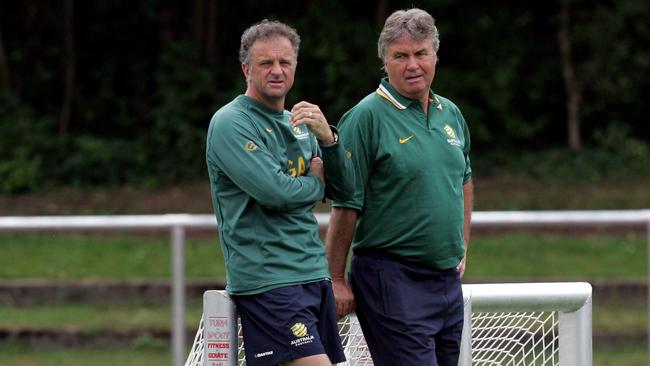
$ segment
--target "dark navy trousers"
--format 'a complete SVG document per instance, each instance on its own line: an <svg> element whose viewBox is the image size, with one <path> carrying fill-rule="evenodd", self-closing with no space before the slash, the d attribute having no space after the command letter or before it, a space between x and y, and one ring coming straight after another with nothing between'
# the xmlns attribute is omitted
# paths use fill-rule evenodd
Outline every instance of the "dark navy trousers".
<svg viewBox="0 0 650 366"><path fill-rule="evenodd" d="M457 366L464 318L462 286L459 273L455 268L442 271L436 271L380 254L353 254L350 270L349 279L356 299L356 312L375 366Z"/></svg>

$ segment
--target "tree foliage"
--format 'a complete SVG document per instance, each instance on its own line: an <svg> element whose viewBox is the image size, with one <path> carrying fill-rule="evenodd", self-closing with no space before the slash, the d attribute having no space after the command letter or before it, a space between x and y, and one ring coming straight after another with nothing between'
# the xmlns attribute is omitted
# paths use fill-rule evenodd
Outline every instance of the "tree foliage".
<svg viewBox="0 0 650 366"><path fill-rule="evenodd" d="M164 184L205 178L204 139L210 117L216 109L246 89L237 56L240 36L245 27L265 18L282 20L297 28L302 38L296 82L288 98L288 107L302 99L319 104L332 124L361 98L374 90L383 74L375 45L386 15L397 9L415 6L428 10L436 19L441 35L440 61L433 87L435 92L453 100L461 108L471 127L474 157L486 165L476 167L477 174L495 173L494 164L511 164L540 150L599 173L619 163L639 165L638 174L649 175L647 105L642 99L650 87L650 4L643 0L558 0L541 3L466 0L372 1L317 0L306 2L280 0L272 2L196 0L192 1L154 0L135 2L119 0L42 2L38 1L0 2L0 193L30 191L60 185ZM582 99L578 113L584 151L572 152L567 147L567 120L568 96L562 71L563 61L558 42L563 2L567 10L567 34L572 53L569 61ZM546 167L545 174L552 174L555 165Z"/></svg>

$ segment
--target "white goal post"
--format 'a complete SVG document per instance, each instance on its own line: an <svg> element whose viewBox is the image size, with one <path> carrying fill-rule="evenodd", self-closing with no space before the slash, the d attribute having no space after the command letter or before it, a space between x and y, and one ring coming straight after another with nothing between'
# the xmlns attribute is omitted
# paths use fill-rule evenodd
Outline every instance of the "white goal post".
<svg viewBox="0 0 650 366"><path fill-rule="evenodd" d="M554 283L469 284L463 286L465 305L465 322L459 366L592 366L592 289L590 284L582 282L559 282ZM203 304L203 315L185 366L245 366L241 331L235 308L225 291L210 290L204 293ZM351 314L338 322L347 360L343 365L356 366L369 366L373 364L355 314Z"/></svg>

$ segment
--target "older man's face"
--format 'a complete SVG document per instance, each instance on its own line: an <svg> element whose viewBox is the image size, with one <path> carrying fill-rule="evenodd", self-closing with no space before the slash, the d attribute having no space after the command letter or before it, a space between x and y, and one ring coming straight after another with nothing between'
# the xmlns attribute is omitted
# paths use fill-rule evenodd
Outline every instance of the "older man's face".
<svg viewBox="0 0 650 366"><path fill-rule="evenodd" d="M409 98L421 100L428 97L428 92L435 74L437 56L433 48L432 39L428 38L421 41L417 41L406 35L397 39L388 45L384 63L390 84L402 95Z"/></svg>

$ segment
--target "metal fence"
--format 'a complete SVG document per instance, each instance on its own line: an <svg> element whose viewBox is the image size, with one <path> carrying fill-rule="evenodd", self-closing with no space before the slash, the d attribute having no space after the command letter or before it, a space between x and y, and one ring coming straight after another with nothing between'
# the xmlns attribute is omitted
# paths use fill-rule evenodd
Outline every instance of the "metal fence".
<svg viewBox="0 0 650 366"><path fill-rule="evenodd" d="M185 245L186 229L217 229L216 217L211 214L200 215L190 214L165 214L161 215L85 216L22 216L0 217L0 231L53 231L76 230L86 231L107 230L130 230L157 229L170 231L172 277L171 281L172 293L172 342L173 366L182 366L186 355L184 322L185 306ZM472 227L550 226L559 227L596 227L605 225L621 227L632 226L645 226L647 231L648 249L648 283L650 283L650 209L642 210L569 211L490 211L474 212L472 218ZM329 213L317 213L316 217L321 228L327 227L329 223ZM648 291L649 314L650 312L650 291ZM650 316L647 327L650 331ZM650 351L650 336L647 347Z"/></svg>

